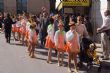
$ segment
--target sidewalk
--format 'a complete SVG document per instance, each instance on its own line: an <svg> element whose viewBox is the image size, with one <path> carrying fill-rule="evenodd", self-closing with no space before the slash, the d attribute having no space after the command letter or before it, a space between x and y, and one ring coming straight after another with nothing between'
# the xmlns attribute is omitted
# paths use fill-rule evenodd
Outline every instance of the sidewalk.
<svg viewBox="0 0 110 73"><path fill-rule="evenodd" d="M102 50L101 45L102 44L96 43L97 48L96 51L98 56L102 56L103 52L103 48Z"/></svg>
<svg viewBox="0 0 110 73"><path fill-rule="evenodd" d="M100 53L104 52L103 51L102 47L101 49L101 44L96 43L97 48L96 51Z"/></svg>

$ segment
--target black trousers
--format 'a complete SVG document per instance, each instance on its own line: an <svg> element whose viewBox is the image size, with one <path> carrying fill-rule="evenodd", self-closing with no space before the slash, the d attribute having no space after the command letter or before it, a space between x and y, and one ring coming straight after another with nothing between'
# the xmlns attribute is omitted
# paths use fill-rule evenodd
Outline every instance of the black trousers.
<svg viewBox="0 0 110 73"><path fill-rule="evenodd" d="M2 28L2 24L0 22L0 28Z"/></svg>
<svg viewBox="0 0 110 73"><path fill-rule="evenodd" d="M11 34L11 30L5 30L5 34L6 42L9 43L10 43Z"/></svg>
<svg viewBox="0 0 110 73"><path fill-rule="evenodd" d="M93 41L90 39L86 38L82 38L82 42L80 44L81 47L80 48L79 58L80 62L82 62L87 61L85 62L90 61L92 61L92 58L89 58L87 53L87 49L91 49L89 47L91 43L92 45Z"/></svg>
<svg viewBox="0 0 110 73"><path fill-rule="evenodd" d="M40 32L40 37L41 45L44 46L45 46L46 39L47 33L43 31Z"/></svg>

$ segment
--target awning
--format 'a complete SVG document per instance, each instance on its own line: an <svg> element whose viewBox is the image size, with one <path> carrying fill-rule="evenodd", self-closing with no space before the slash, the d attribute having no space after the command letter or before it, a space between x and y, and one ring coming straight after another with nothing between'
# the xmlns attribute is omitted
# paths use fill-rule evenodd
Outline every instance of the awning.
<svg viewBox="0 0 110 73"><path fill-rule="evenodd" d="M68 7L75 6L83 6L87 7L90 6L90 0L64 0L60 2L57 8L59 11L62 7L66 6L70 6Z"/></svg>
<svg viewBox="0 0 110 73"><path fill-rule="evenodd" d="M90 4L89 0L69 0L65 1L65 0L61 2L63 2L63 6L89 6L89 2Z"/></svg>

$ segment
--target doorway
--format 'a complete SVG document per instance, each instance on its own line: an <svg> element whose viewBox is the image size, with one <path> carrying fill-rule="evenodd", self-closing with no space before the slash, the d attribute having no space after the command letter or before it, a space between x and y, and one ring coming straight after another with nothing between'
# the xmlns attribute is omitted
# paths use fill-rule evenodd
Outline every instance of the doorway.
<svg viewBox="0 0 110 73"><path fill-rule="evenodd" d="M0 0L0 12L3 12L4 10L4 0Z"/></svg>

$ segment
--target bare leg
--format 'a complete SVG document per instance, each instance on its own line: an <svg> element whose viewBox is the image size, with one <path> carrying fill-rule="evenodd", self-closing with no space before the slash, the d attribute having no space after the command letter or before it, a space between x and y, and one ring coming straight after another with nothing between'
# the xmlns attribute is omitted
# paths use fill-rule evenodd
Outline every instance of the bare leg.
<svg viewBox="0 0 110 73"><path fill-rule="evenodd" d="M11 32L13 33L14 41L16 41L15 34L15 32Z"/></svg>
<svg viewBox="0 0 110 73"><path fill-rule="evenodd" d="M74 69L75 73L78 73L77 64L77 54L75 52L73 55L74 62L74 66L75 70Z"/></svg>
<svg viewBox="0 0 110 73"><path fill-rule="evenodd" d="M27 51L30 52L31 47L31 43L29 41L28 43L28 47Z"/></svg>
<svg viewBox="0 0 110 73"><path fill-rule="evenodd" d="M30 58L32 54L32 45L30 45L29 54Z"/></svg>
<svg viewBox="0 0 110 73"><path fill-rule="evenodd" d="M35 48L35 44L33 44L32 47L32 58L35 58L35 53L34 55Z"/></svg>
<svg viewBox="0 0 110 73"><path fill-rule="evenodd" d="M77 54L74 54L73 56L75 64L76 67L77 65Z"/></svg>
<svg viewBox="0 0 110 73"><path fill-rule="evenodd" d="M63 65L64 53L65 52L62 52L61 57L61 65Z"/></svg>
<svg viewBox="0 0 110 73"><path fill-rule="evenodd" d="M29 46L28 49L30 58L32 56L32 52L33 46L32 42L29 41Z"/></svg>
<svg viewBox="0 0 110 73"><path fill-rule="evenodd" d="M71 55L72 54L68 53L68 71L71 72Z"/></svg>
<svg viewBox="0 0 110 73"><path fill-rule="evenodd" d="M51 61L51 57L52 49L49 49L48 52L48 56L47 63L50 63Z"/></svg>
<svg viewBox="0 0 110 73"><path fill-rule="evenodd" d="M22 35L22 43L24 46L24 39L25 35L23 33Z"/></svg>
<svg viewBox="0 0 110 73"><path fill-rule="evenodd" d="M58 52L58 66L60 66L60 52Z"/></svg>

